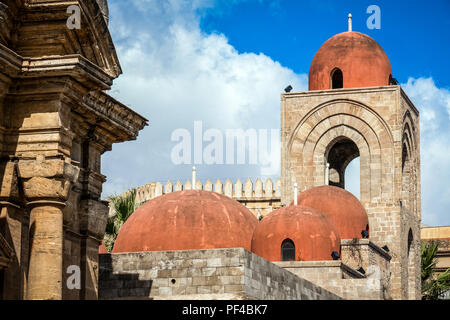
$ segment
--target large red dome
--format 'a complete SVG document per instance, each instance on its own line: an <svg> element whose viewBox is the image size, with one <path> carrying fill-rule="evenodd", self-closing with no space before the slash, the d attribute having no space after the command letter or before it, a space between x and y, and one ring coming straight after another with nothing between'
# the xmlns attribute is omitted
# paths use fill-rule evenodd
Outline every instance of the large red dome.
<svg viewBox="0 0 450 320"><path fill-rule="evenodd" d="M309 261L332 260L331 255L333 251L340 253L340 235L330 219L318 211L312 208L301 206L287 206L274 211L265 216L259 223L255 230L252 240L252 252L270 261L282 261L282 257L281 248L284 241L292 241L295 247L295 261Z"/></svg>
<svg viewBox="0 0 450 320"><path fill-rule="evenodd" d="M388 58L386 54L379 44L372 38L364 34L357 32L343 32L332 37L323 44L314 57L309 72L309 90L324 90L331 89L331 78L332 72L338 68L342 72L343 88L357 88L362 87L385 86L389 85L392 74L391 66Z"/></svg>
<svg viewBox="0 0 450 320"><path fill-rule="evenodd" d="M369 224L367 213L359 200L352 194L344 189L338 187L326 185L312 188L300 193L298 196L298 205L308 206L319 211L331 219L331 220L336 227L342 239L362 238L361 234L362 230L368 230Z"/></svg>
<svg viewBox="0 0 450 320"><path fill-rule="evenodd" d="M255 216L244 206L238 202L226 196L212 192L197 190L189 190L170 193L151 200L140 207L134 212L122 227L114 244L113 252L165 251L174 250L206 249L217 248L244 248L250 251L252 234L258 222Z"/></svg>

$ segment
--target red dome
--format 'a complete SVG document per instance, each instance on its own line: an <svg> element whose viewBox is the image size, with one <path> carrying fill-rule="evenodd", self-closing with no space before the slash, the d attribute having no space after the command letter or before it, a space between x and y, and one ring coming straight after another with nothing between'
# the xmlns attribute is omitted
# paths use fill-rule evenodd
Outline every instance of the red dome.
<svg viewBox="0 0 450 320"><path fill-rule="evenodd" d="M109 253L108 252L106 246L103 240L102 241L98 249L98 253L101 254Z"/></svg>
<svg viewBox="0 0 450 320"><path fill-rule="evenodd" d="M332 260L331 253L334 251L340 253L340 239L338 231L329 218L312 208L301 206L287 206L274 211L265 216L259 223L255 230L252 240L252 252L270 261L281 261L281 247L283 242L287 239L293 241L295 248L295 261L309 261Z"/></svg>
<svg viewBox="0 0 450 320"><path fill-rule="evenodd" d="M329 217L339 232L341 239L363 238L361 234L362 230L368 230L369 223L367 214L364 208L358 199L352 194L344 189L338 187L325 185L307 190L298 195L298 205L308 206L321 212L328 217Z"/></svg>
<svg viewBox="0 0 450 320"><path fill-rule="evenodd" d="M174 192L156 198L139 207L130 217L122 227L115 242L113 252L165 251L174 250L204 249L219 248L244 248L251 251L251 238L258 221L254 215L244 206L238 202L226 196L212 192L196 190L187 190L189 191Z"/></svg>
<svg viewBox="0 0 450 320"><path fill-rule="evenodd" d="M332 37L323 44L314 57L309 72L309 90L324 90L331 89L331 74L337 68L341 69L343 82L343 88L351 88L381 86L386 86L390 84L390 77L392 77L392 69L388 58L381 46L372 38L364 34L357 32L343 32Z"/></svg>

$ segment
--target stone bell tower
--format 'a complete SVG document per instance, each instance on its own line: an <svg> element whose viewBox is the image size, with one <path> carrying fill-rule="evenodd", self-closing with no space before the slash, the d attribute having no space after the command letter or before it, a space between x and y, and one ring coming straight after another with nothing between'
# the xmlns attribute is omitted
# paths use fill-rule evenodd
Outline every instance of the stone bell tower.
<svg viewBox="0 0 450 320"><path fill-rule="evenodd" d="M315 55L310 68L309 79L309 91L284 93L281 97L282 181L282 204L289 204L292 200L292 184L297 182L301 191L326 183L345 188L345 169L353 159L360 157L360 200L366 209L369 218L370 240L380 246L387 245L392 257L390 268L391 272L390 284L392 297L396 299L420 299L420 222L421 218L420 187L420 165L419 112L401 88L392 77L391 65L385 53L378 43L368 36L357 32L347 31L334 36L325 42Z"/></svg>
<svg viewBox="0 0 450 320"><path fill-rule="evenodd" d="M107 25L107 1L75 0L0 0L0 299L97 299L98 282L98 248L105 231L108 207L100 198L105 177L101 172L101 155L112 148L113 143L136 139L138 133L148 121L105 93L122 72ZM67 22L70 16L69 6L76 9L72 13L78 13L79 27L70 28ZM70 275L78 277L79 281L68 285Z"/></svg>

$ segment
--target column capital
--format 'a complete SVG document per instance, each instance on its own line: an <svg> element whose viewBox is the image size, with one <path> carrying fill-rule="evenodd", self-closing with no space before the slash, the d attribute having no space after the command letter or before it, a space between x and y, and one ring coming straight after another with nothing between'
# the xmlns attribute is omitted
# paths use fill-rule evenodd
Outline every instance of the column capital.
<svg viewBox="0 0 450 320"><path fill-rule="evenodd" d="M34 160L19 160L18 167L19 176L23 183L23 188L25 197L29 205L41 205L50 201L52 205L63 203L68 199L70 189L73 183L78 180L79 168L70 163L70 159L46 159L41 157Z"/></svg>
<svg viewBox="0 0 450 320"><path fill-rule="evenodd" d="M51 206L60 207L60 209L63 209L66 205L65 201L55 200L34 200L36 201L31 201L26 204L28 206L26 207L32 208L42 206ZM1 205L1 201L0 203Z"/></svg>

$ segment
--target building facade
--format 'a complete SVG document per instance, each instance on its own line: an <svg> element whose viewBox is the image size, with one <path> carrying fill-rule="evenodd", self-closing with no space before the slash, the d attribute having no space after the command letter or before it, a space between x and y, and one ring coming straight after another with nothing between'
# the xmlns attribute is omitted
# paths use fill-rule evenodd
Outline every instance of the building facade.
<svg viewBox="0 0 450 320"><path fill-rule="evenodd" d="M147 124L146 120L107 94L113 80L121 74L121 69L108 28L106 0L53 1L49 0L1 0L0 5L0 290L2 299L96 299L98 287L98 246L103 238L109 206L100 197L105 177L101 172L101 155L110 149L113 143L136 139L138 132ZM68 289L67 280L74 272L80 272L81 286Z"/></svg>
<svg viewBox="0 0 450 320"><path fill-rule="evenodd" d="M159 182L137 188L137 202L149 207L173 192L178 193L193 189L224 194L238 201L262 219L254 231L258 241L252 240L250 251L336 295L348 299L421 299L420 263L420 145L419 112L392 76L392 70L388 57L376 41L365 35L351 30L332 37L318 50L311 65L309 76L309 90L304 92L286 92L281 95L281 176L274 184L269 178L264 185L261 180L232 183L229 179L224 184L219 180L214 184L208 180L204 186L197 179L194 186L188 180L183 187L182 182L163 184ZM326 245L330 240L318 231L312 244L316 253L325 248L321 257L316 254L307 255L300 245L308 242L307 233L320 223L320 230L329 230L319 213L325 214L337 228L338 244ZM337 192L345 188L345 172L349 162L360 156L360 201L349 194ZM319 211L311 226L303 229L298 227L310 219L295 204L294 184L299 185L298 205L311 207ZM280 247L288 239L292 247L304 254L287 263L280 254ZM126 274L132 271L123 269L120 256L114 255L113 264L105 267L105 275L113 271ZM165 297L171 297L174 291L181 292L179 288L171 288L170 284L162 290ZM342 265L330 261L330 250L339 254ZM136 245L128 250L142 251L154 251L140 247ZM198 293L199 288L187 286L183 289ZM158 250L176 250L171 247L163 247ZM209 287L211 295L220 293ZM125 254L126 250L120 249L116 254ZM365 270L371 270L370 276L365 275ZM158 271L154 276L156 281L160 276ZM188 249L207 249L197 246ZM276 216L282 222L273 222ZM262 235L258 230L266 227ZM165 274L163 267L160 274Z"/></svg>

